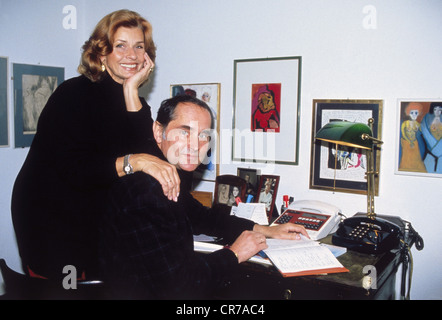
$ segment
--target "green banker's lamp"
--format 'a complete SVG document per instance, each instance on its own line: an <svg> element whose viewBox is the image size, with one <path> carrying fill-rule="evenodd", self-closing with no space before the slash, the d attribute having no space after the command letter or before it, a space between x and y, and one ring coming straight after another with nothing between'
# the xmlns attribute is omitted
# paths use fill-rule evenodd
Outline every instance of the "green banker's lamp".
<svg viewBox="0 0 442 320"><path fill-rule="evenodd" d="M372 129L374 120L369 118L369 125L346 121L331 121L320 129L316 135L316 139L335 144L337 150L339 145L343 146L359 148L366 151L367 163L366 173L367 185L367 213L357 213L354 217L346 218L340 225L338 229L332 238L332 242L337 245L343 246L356 251L367 253L378 253L389 250L398 246L399 240L399 236L404 227L404 223L399 217L389 216L377 216L374 209L375 183L375 177L379 173L375 171L374 160L374 147L383 143L382 141L373 137Z"/></svg>
<svg viewBox="0 0 442 320"><path fill-rule="evenodd" d="M358 148L366 150L367 164L366 174L367 184L367 216L372 219L375 219L374 205L375 187L375 177L379 173L375 171L374 160L374 148L376 144L382 144L383 142L373 137L372 129L374 120L370 117L369 121L369 125L346 121L331 121L319 130L316 135L316 139L335 144L337 149L339 145L350 147ZM335 156L335 161L338 159Z"/></svg>

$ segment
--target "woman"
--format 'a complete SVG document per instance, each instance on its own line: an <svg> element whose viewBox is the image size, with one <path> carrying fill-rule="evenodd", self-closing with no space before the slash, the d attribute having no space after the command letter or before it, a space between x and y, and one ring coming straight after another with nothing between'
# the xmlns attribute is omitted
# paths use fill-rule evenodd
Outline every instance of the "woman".
<svg viewBox="0 0 442 320"><path fill-rule="evenodd" d="M422 104L414 102L408 104L405 110L406 115L410 117L410 120L406 120L402 123L401 128L401 141L402 153L400 162L399 166L399 170L402 170L416 172L427 172L423 161L422 160L418 138L418 133L420 129L420 124L418 120L418 116L422 113L423 109Z"/></svg>
<svg viewBox="0 0 442 320"><path fill-rule="evenodd" d="M241 201L241 199L239 195L240 194L240 190L238 186L231 186L232 190L229 196L229 199L227 205L230 206L237 206L237 203Z"/></svg>
<svg viewBox="0 0 442 320"><path fill-rule="evenodd" d="M152 26L137 13L125 9L108 14L98 23L89 40L85 42L80 65L78 69L81 76L65 81L54 92L40 115L36 134L24 164L15 182L12 198L12 216L20 254L24 268L30 275L53 279L64 277L62 270L65 265L75 266L78 275L84 278L94 278L96 270L97 221L105 205L104 196L109 186L121 176L140 170L151 175L161 183L165 195L176 201L180 182L175 167L148 154L153 133L151 111L145 100L138 97L138 89L148 78L154 67L156 49L152 37Z"/></svg>

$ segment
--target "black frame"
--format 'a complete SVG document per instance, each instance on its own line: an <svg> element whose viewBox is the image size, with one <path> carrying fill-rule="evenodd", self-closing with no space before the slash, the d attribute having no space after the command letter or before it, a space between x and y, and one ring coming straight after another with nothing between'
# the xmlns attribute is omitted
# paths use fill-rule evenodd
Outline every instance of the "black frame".
<svg viewBox="0 0 442 320"><path fill-rule="evenodd" d="M367 180L359 181L350 179L326 178L320 176L320 172L322 168L327 161L321 156L321 148L325 147L329 148L329 156L336 147L335 144L333 144L315 139L315 135L323 125L323 115L325 111L336 115L336 119L351 121L356 120L348 118L340 119L348 112L353 112L359 115L365 112L370 114L365 122L366 124L369 117L374 118L373 131L374 137L381 140L382 108L383 100L318 100L313 100L312 135L311 150L310 189L316 189L343 192L363 194L367 194ZM380 150L376 148L374 157L376 172L380 171ZM375 175L375 195L378 195L379 185L379 175ZM354 121L358 123L364 121ZM339 145L339 149L344 148Z"/></svg>

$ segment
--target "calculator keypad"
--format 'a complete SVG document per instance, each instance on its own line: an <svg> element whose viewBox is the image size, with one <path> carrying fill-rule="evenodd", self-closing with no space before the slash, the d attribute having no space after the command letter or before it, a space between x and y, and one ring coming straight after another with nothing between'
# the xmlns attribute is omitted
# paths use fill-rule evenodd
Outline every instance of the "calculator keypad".
<svg viewBox="0 0 442 320"><path fill-rule="evenodd" d="M296 220L296 224L304 226L306 229L315 230L319 230L322 225L325 221L317 219L304 217L300 217ZM292 216L287 214L283 214L278 218L277 222L281 224L283 224L289 222L292 218Z"/></svg>

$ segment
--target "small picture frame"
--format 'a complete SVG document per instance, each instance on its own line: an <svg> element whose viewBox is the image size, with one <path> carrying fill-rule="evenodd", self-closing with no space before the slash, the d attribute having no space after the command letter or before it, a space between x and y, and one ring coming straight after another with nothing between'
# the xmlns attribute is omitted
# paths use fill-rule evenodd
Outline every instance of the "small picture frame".
<svg viewBox="0 0 442 320"><path fill-rule="evenodd" d="M49 98L55 90L64 80L64 68L22 64L13 64L13 79L15 106L15 147L17 148L30 146L36 132L37 124L39 117Z"/></svg>
<svg viewBox="0 0 442 320"><path fill-rule="evenodd" d="M280 177L275 175L261 175L260 180L258 191L259 191L258 195L257 203L264 203L266 207L266 212L270 223L276 199L279 182Z"/></svg>
<svg viewBox="0 0 442 320"><path fill-rule="evenodd" d="M442 154L442 103L441 99L399 99L399 108L397 130L397 145L395 174L440 178L442 177L442 161L440 161Z"/></svg>
<svg viewBox="0 0 442 320"><path fill-rule="evenodd" d="M245 180L238 176L232 175L222 175L217 177L216 178L215 185L214 204L226 205L230 207L235 206L240 202L245 202L246 184Z"/></svg>
<svg viewBox="0 0 442 320"><path fill-rule="evenodd" d="M237 175L242 178L246 181L246 191L245 196L246 202L255 202L257 197L259 184L260 180L260 170L256 169L248 168L237 168Z"/></svg>
<svg viewBox="0 0 442 320"><path fill-rule="evenodd" d="M7 97L8 87L8 57L0 57L0 147L5 147L9 146L8 123Z"/></svg>

